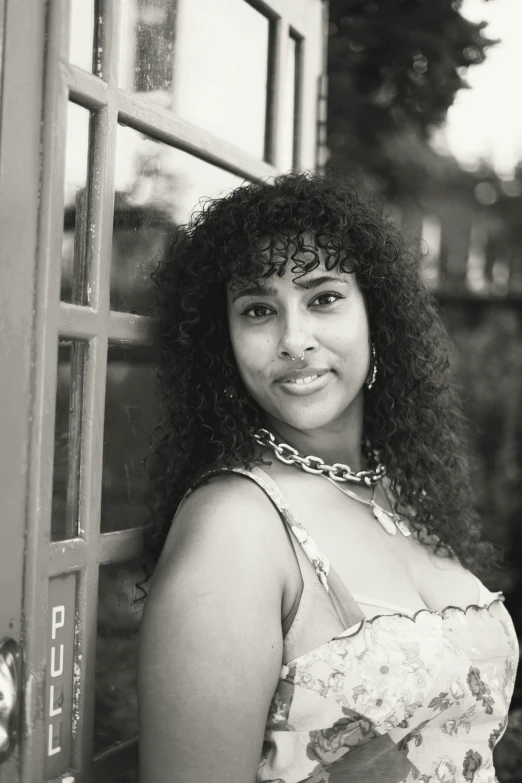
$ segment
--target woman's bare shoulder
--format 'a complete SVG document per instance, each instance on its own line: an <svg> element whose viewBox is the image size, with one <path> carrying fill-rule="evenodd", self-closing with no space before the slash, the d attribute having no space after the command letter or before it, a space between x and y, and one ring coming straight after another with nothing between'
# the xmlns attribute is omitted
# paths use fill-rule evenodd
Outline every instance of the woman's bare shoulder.
<svg viewBox="0 0 522 783"><path fill-rule="evenodd" d="M277 513L261 490L242 476L223 476L197 488L187 499L179 511L154 576L145 605L140 634L138 689L140 708L140 764L143 780L171 781L214 781L216 768L224 781L253 781L258 767L269 705L278 680L282 659L281 611L283 582L277 551L271 544L278 521Z"/></svg>
<svg viewBox="0 0 522 783"><path fill-rule="evenodd" d="M253 481L242 475L228 473L211 476L208 481L197 486L185 500L175 516L158 565L159 570L175 568L180 561L186 561L187 557L202 562L209 556L214 560L217 552L224 555L231 550L242 553L244 557L269 558L270 570L279 569L285 566L281 543L285 543L285 532L277 511L268 497Z"/></svg>

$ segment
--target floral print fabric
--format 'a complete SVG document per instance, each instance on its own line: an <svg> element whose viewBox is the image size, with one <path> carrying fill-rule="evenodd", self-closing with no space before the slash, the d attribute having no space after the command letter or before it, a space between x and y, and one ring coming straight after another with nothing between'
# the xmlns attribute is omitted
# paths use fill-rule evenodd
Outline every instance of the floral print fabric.
<svg viewBox="0 0 522 783"><path fill-rule="evenodd" d="M401 614L383 615L362 622L355 633L341 635L283 666L268 716L263 755L256 780L274 783L433 783L495 783L492 750L504 732L513 688L518 651L514 627L500 598L485 607L449 608L440 614L423 609L413 618Z"/></svg>
<svg viewBox="0 0 522 783"><path fill-rule="evenodd" d="M519 655L517 639L513 624L500 596L486 606L448 607L440 613L423 608L412 617L398 612L366 619L320 646L283 664L268 714L262 754L256 779L257 783L463 783L497 783L492 759L493 749L505 731ZM331 600L330 563L272 485L254 473L236 468L218 472L236 472L252 478L269 496L307 555Z"/></svg>

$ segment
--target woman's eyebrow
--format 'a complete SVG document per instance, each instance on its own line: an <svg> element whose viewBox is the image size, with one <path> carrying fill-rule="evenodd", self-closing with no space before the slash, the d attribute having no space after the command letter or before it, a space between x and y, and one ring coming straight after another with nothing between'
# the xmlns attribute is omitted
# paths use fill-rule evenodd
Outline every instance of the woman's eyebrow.
<svg viewBox="0 0 522 783"><path fill-rule="evenodd" d="M242 289L235 294L232 301L235 301L240 298L246 296L276 296L278 292L274 286L264 286L256 284ZM335 282L342 283L349 282L344 278L329 276L322 276L305 280L294 281L295 285L306 290L316 288L325 283Z"/></svg>
<svg viewBox="0 0 522 783"><path fill-rule="evenodd" d="M273 286L266 286L256 284L240 289L233 297L232 302L242 297L249 296L277 296L277 289Z"/></svg>

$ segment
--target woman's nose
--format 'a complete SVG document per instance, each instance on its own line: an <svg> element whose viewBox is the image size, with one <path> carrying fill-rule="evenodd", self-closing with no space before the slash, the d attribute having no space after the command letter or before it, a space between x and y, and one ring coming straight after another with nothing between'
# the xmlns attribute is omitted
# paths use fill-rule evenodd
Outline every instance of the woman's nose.
<svg viewBox="0 0 522 783"><path fill-rule="evenodd" d="M280 341L279 348L280 355L284 358L292 358L297 359L302 357L306 352L310 353L317 345L315 338L311 332L306 318L296 315L286 318L283 328Z"/></svg>

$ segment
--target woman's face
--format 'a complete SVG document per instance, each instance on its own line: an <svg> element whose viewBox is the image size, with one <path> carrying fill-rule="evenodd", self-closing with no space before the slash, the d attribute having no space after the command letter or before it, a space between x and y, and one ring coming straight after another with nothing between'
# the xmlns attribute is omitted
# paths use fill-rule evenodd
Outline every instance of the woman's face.
<svg viewBox="0 0 522 783"><path fill-rule="evenodd" d="M242 288L229 287L227 297L230 337L237 366L244 385L254 400L271 418L304 432L348 422L355 409L362 413L362 387L368 372L370 359L369 326L364 298L353 274L326 270L322 259L321 264L313 271L295 280L288 263L283 277L273 275L256 286L247 284Z"/></svg>

